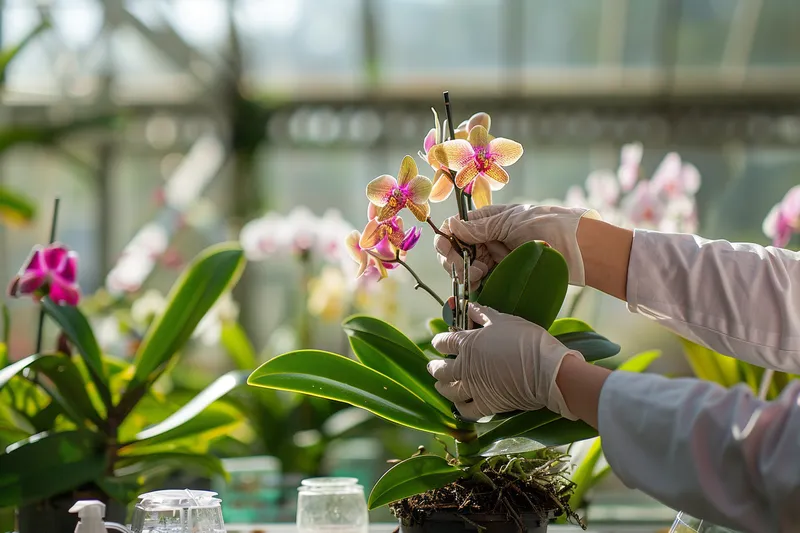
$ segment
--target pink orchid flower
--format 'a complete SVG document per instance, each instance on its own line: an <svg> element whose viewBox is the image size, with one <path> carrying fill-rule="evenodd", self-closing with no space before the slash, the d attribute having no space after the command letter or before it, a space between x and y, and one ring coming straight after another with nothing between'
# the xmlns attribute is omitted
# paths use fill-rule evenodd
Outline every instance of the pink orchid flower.
<svg viewBox="0 0 800 533"><path fill-rule="evenodd" d="M630 222L636 227L641 227L651 229L657 228L663 217L665 207L662 200L653 188L651 182L645 181L641 181L635 187L622 201L621 206L623 213Z"/></svg>
<svg viewBox="0 0 800 533"><path fill-rule="evenodd" d="M800 231L800 186L796 186L789 190L781 201L773 207L763 222L762 228L766 236L772 239L773 246L780 247L785 247L791 240L793 233Z"/></svg>
<svg viewBox="0 0 800 533"><path fill-rule="evenodd" d="M399 248L402 252L407 252L414 248L420 239L422 232L420 228L415 226L410 229L405 233L405 237L401 242Z"/></svg>
<svg viewBox="0 0 800 533"><path fill-rule="evenodd" d="M491 138L486 128L479 124L469 130L469 140L458 139L447 141L434 148L434 156L444 166L457 172L454 184L462 190L479 177L488 178L475 183L472 188L472 195L476 205L489 205L491 201L492 180L501 186L509 182L509 176L503 167L508 166L519 160L523 153L522 145L514 141L503 138Z"/></svg>
<svg viewBox="0 0 800 533"><path fill-rule="evenodd" d="M356 276L356 278L360 278L365 275L376 276L378 281L387 276L387 270L384 263L368 253L360 245L361 233L354 229L347 238L345 242L347 251L350 256L359 266Z"/></svg>
<svg viewBox="0 0 800 533"><path fill-rule="evenodd" d="M432 187L431 181L426 177L419 175L417 165L411 156L406 155L401 164L397 179L388 175L383 175L376 178L367 185L366 194L371 203L378 207L378 221L385 221L394 218L403 208L407 207L418 220L425 222L430 214L430 206L428 202Z"/></svg>
<svg viewBox="0 0 800 533"><path fill-rule="evenodd" d="M74 306L78 304L80 297L80 292L77 280L77 266L78 254L59 244L53 244L45 247L35 246L25 266L12 281L9 288L9 294L15 297L22 295L30 295L37 301L48 295L56 304Z"/></svg>
<svg viewBox="0 0 800 533"><path fill-rule="evenodd" d="M639 178L643 153L643 145L637 142L623 145L620 155L620 165L617 172L617 176L622 190L626 192L632 190Z"/></svg>
<svg viewBox="0 0 800 533"><path fill-rule="evenodd" d="M655 193L663 195L669 198L674 198L689 195L694 195L700 187L701 178L698 170L695 166L689 163L683 163L679 154L672 152L667 154L654 172L651 181Z"/></svg>
<svg viewBox="0 0 800 533"><path fill-rule="evenodd" d="M488 178L482 174L478 174L473 181L463 187L464 192L472 196L473 201L478 209L492 204L492 192L502 189L506 184ZM447 166L438 161L435 150L431 149L428 153L428 159L432 166L443 169L443 173L440 179L434 179L434 185L430 200L436 202L442 201L448 198L454 188L453 180L447 171ZM486 113L480 112L475 114L468 120L461 123L455 131L455 139L467 140L471 131L477 126L482 126L489 132L491 124L491 117ZM490 134L489 143L494 139Z"/></svg>

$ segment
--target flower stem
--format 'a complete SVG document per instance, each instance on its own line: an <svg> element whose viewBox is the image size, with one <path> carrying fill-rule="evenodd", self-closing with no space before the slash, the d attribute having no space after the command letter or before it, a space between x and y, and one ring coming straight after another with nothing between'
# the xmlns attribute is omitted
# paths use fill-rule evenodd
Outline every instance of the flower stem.
<svg viewBox="0 0 800 533"><path fill-rule="evenodd" d="M421 279L409 265L399 258L399 250L396 254L395 258L391 260L383 259L371 251L366 252L380 261L399 264L405 268L414 278L416 282L415 289L422 289L430 295L443 307L445 303L444 300L440 297L427 285Z"/></svg>
<svg viewBox="0 0 800 533"><path fill-rule="evenodd" d="M53 217L52 215L50 234L49 239L49 243L52 244L55 242L57 226L58 215L60 202L60 198L56 197L54 200ZM36 347L36 354L41 353L43 336L43 330L45 314L43 307L40 307L38 325Z"/></svg>
<svg viewBox="0 0 800 533"><path fill-rule="evenodd" d="M451 169L448 168L447 174L453 182L455 190L458 207L459 216L464 221L468 220L467 210L463 198L463 191L455 184L455 176ZM447 120L448 124L450 139L455 141L455 129L451 111L450 100L448 91L444 91L443 95Z"/></svg>

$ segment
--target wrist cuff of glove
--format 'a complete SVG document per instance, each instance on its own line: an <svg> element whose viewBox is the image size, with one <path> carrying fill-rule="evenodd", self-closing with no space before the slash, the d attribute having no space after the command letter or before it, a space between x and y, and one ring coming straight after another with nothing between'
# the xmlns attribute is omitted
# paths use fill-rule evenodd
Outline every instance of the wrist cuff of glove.
<svg viewBox="0 0 800 533"><path fill-rule="evenodd" d="M579 358L582 362L586 360L581 353L574 350L567 350L558 363L553 374L553 379L550 386L549 396L548 409L559 414L563 417L569 420L574 421L579 419L569 409L563 396L556 382L556 378L565 357L572 356Z"/></svg>
<svg viewBox="0 0 800 533"><path fill-rule="evenodd" d="M579 215L576 219L575 228L575 236L572 240L573 244L564 256L567 261L569 269L569 283L574 286L582 287L585 286L585 270L583 258L577 240L577 233L580 222L583 217L599 220L603 220L599 212L593 209L575 209Z"/></svg>

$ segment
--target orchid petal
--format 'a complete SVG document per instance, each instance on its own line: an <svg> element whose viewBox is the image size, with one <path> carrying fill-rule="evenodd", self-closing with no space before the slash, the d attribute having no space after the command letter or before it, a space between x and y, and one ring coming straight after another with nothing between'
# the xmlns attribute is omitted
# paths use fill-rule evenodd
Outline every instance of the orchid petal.
<svg viewBox="0 0 800 533"><path fill-rule="evenodd" d="M365 263L365 256L367 255L365 251L361 249L359 242L361 237L361 233L354 229L345 239L345 245L348 255L357 263L361 264Z"/></svg>
<svg viewBox="0 0 800 533"><path fill-rule="evenodd" d="M643 145L639 142L634 142L622 146L620 154L621 165L628 166L640 166L641 164L643 153Z"/></svg>
<svg viewBox="0 0 800 533"><path fill-rule="evenodd" d="M61 267L55 273L67 283L75 283L77 280L77 265L78 257L75 252L69 252L66 257Z"/></svg>
<svg viewBox="0 0 800 533"><path fill-rule="evenodd" d="M769 212L765 218L762 224L762 230L765 236L773 240L777 234L777 223L779 215L781 208L781 204L775 204Z"/></svg>
<svg viewBox="0 0 800 533"><path fill-rule="evenodd" d="M395 250L392 245L388 238L384 237L376 246L376 247L371 251L381 259L385 261L390 261L395 259Z"/></svg>
<svg viewBox="0 0 800 533"><path fill-rule="evenodd" d="M523 154L524 150L521 144L509 139L503 138L495 138L489 142L489 152L496 163L502 166L510 166L519 160Z"/></svg>
<svg viewBox="0 0 800 533"><path fill-rule="evenodd" d="M64 305L75 306L78 304L80 297L79 291L76 285L62 282L56 278L54 278L51 283L49 296L57 305Z"/></svg>
<svg viewBox="0 0 800 533"><path fill-rule="evenodd" d="M506 184L507 183L503 183L493 180L495 179L491 179L487 181L489 182L488 183L491 191L498 191L504 188Z"/></svg>
<svg viewBox="0 0 800 533"><path fill-rule="evenodd" d="M475 127L479 125L483 127L488 131L490 130L491 120L490 115L484 112L480 112L473 115L469 120L467 126L467 131L469 132Z"/></svg>
<svg viewBox="0 0 800 533"><path fill-rule="evenodd" d="M386 205L393 190L398 186L398 182L394 177L387 175L382 175L372 180L367 186L366 193L369 200L377 206L382 207Z"/></svg>
<svg viewBox="0 0 800 533"><path fill-rule="evenodd" d="M478 176L479 172L478 170L477 163L473 160L468 163L468 165L461 169L457 174L455 179L456 181L456 186L462 189Z"/></svg>
<svg viewBox="0 0 800 533"><path fill-rule="evenodd" d="M490 142L489 137L488 130L480 124L469 130L469 143L475 148L484 147L488 146Z"/></svg>
<svg viewBox="0 0 800 533"><path fill-rule="evenodd" d="M437 145L440 141L441 130L442 131L439 119L438 114L435 108L431 107L431 110L434 116L435 130L435 140Z"/></svg>
<svg viewBox="0 0 800 533"><path fill-rule="evenodd" d="M592 205L611 206L615 204L619 196L619 186L616 177L609 171L600 170L592 172L587 178L586 183L586 189L589 196L589 200Z"/></svg>
<svg viewBox="0 0 800 533"><path fill-rule="evenodd" d="M371 202L370 202L368 206L367 215L367 220L371 220L378 217L379 212L377 206Z"/></svg>
<svg viewBox="0 0 800 533"><path fill-rule="evenodd" d="M492 194L489 182L491 181L479 175L473 182L472 198L476 208L479 209L492 204Z"/></svg>
<svg viewBox="0 0 800 533"><path fill-rule="evenodd" d="M390 203L379 209L377 219L382 222L390 219L396 216L405 206L407 202L403 201L404 202L396 202Z"/></svg>
<svg viewBox="0 0 800 533"><path fill-rule="evenodd" d="M46 274L42 272L34 272L33 271L24 273L20 278L16 290L16 294L32 294L43 286L47 278Z"/></svg>
<svg viewBox="0 0 800 533"><path fill-rule="evenodd" d="M361 249L367 250L375 247L382 240L386 233L386 229L384 225L379 223L377 219L373 219L368 222L362 234L359 243Z"/></svg>
<svg viewBox="0 0 800 533"><path fill-rule="evenodd" d="M396 220L395 227L388 226L386 230L386 235L389 241L395 248L399 248L405 236L402 219L399 216Z"/></svg>
<svg viewBox="0 0 800 533"><path fill-rule="evenodd" d="M411 156L407 155L402 159L400 170L397 179L397 184L402 188L407 187L410 182L419 174L417 164Z"/></svg>
<svg viewBox="0 0 800 533"><path fill-rule="evenodd" d="M445 142L433 148L436 160L443 166L459 172L462 169L474 159L474 150L472 146L467 140L459 139Z"/></svg>
<svg viewBox="0 0 800 533"><path fill-rule="evenodd" d="M57 245L49 246L42 250L42 261L48 270L52 270L54 271L60 269L67 255L68 251L65 247Z"/></svg>
<svg viewBox="0 0 800 533"><path fill-rule="evenodd" d="M493 162L489 166L484 172L483 174L488 177L497 182L504 184L508 183L509 179L508 173L498 164Z"/></svg>
<svg viewBox="0 0 800 533"><path fill-rule="evenodd" d="M661 191L670 188L673 182L679 179L682 166L680 155L672 151L666 155L660 163L654 172L651 181L657 190Z"/></svg>
<svg viewBox="0 0 800 533"><path fill-rule="evenodd" d="M405 234L403 241L401 242L400 249L402 252L406 252L412 249L418 242L420 238L422 233L420 227L413 227L407 232Z"/></svg>
<svg viewBox="0 0 800 533"><path fill-rule="evenodd" d="M452 193L454 188L453 183L449 176L442 170L438 170L434 176L433 186L429 197L429 201L434 202L441 202L447 199Z"/></svg>
<svg viewBox="0 0 800 533"><path fill-rule="evenodd" d="M442 169L442 163L437 159L436 154L436 148L440 145L435 145L424 157L432 168L438 171Z"/></svg>
<svg viewBox="0 0 800 533"><path fill-rule="evenodd" d="M688 194L693 195L699 190L701 182L701 177L698 168L691 163L687 163L682 166L681 173L681 179L683 187L683 191Z"/></svg>
<svg viewBox="0 0 800 533"><path fill-rule="evenodd" d="M408 184L407 188L408 200L413 203L417 204L421 204L427 201L431 193L432 187L432 182L427 177L421 176L415 176Z"/></svg>
<svg viewBox="0 0 800 533"><path fill-rule="evenodd" d="M431 148L437 144L436 139L438 131L433 127L428 133L424 139L423 144L423 148L425 155L429 152Z"/></svg>
<svg viewBox="0 0 800 533"><path fill-rule="evenodd" d="M42 259L42 248L37 246L33 250L29 259L23 271L26 272L36 272L44 274L46 271L46 266Z"/></svg>
<svg viewBox="0 0 800 533"><path fill-rule="evenodd" d="M463 120L459 125L454 131L455 139L459 139L468 140L468 120Z"/></svg>
<svg viewBox="0 0 800 533"><path fill-rule="evenodd" d="M416 203L410 202L406 205L411 212L418 220L422 222L426 221L430 214L430 206L427 202L421 203Z"/></svg>

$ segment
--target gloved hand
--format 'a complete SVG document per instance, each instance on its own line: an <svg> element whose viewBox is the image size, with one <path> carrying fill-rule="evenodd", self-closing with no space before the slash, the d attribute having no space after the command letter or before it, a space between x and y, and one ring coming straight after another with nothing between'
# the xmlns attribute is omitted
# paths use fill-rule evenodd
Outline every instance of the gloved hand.
<svg viewBox="0 0 800 533"><path fill-rule="evenodd" d="M580 353L567 348L540 326L515 316L501 313L488 307L470 304L469 315L476 324L480 324L484 328L437 334L431 343L440 353L456 355L455 359L432 360L428 365L428 371L438 381L435 385L440 394L452 401L464 419L476 420L489 415L519 410L530 411L545 407L571 420L578 419L569 410L555 380L563 359L569 355L585 360Z"/></svg>
<svg viewBox="0 0 800 533"><path fill-rule="evenodd" d="M568 208L556 206L508 205L492 205L469 213L469 220L465 222L456 217L447 218L440 228L443 233L454 236L463 243L476 245L476 255L470 269L471 291L477 290L481 279L512 250L527 242L535 240L545 241L564 256L568 265L570 285L585 286L584 264L577 241L577 228L582 217L600 219L600 215L594 210L579 208ZM455 264L459 279L463 279L463 261L446 237L437 234L433 244L440 255L440 261L449 274L451 265Z"/></svg>

